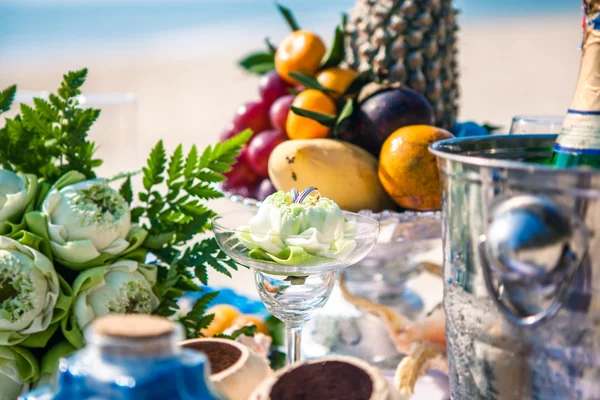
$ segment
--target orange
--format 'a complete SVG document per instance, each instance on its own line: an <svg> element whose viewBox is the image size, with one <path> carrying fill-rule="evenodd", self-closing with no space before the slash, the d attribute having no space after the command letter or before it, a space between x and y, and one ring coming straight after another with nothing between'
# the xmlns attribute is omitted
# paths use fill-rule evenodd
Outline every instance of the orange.
<svg viewBox="0 0 600 400"><path fill-rule="evenodd" d="M288 74L291 72L301 72L314 75L318 69L325 54L326 48L323 42L317 35L312 32L304 30L298 30L287 36L279 45L275 55L275 67L278 74L285 80L293 84L298 83Z"/></svg>
<svg viewBox="0 0 600 400"><path fill-rule="evenodd" d="M254 315L243 314L239 316L233 321L232 326L237 326L242 327L246 325L255 325L257 328L257 333L262 333L268 335L269 333L268 328L265 322L258 317Z"/></svg>
<svg viewBox="0 0 600 400"><path fill-rule="evenodd" d="M317 81L323 86L329 89L336 91L338 93L327 93L334 98L339 98L341 94L345 91L358 75L355 71L348 69L337 67L331 67L333 68L328 68L319 72L316 76Z"/></svg>
<svg viewBox="0 0 600 400"><path fill-rule="evenodd" d="M289 138L294 140L301 139L305 139L326 138L329 134L330 128L321 124L315 120L295 114L293 111L290 111L286 121L286 130ZM298 94L293 101L292 106L303 109L330 115L336 116L336 106L333 100L321 91L314 89L307 89Z"/></svg>
<svg viewBox="0 0 600 400"><path fill-rule="evenodd" d="M380 154L378 174L382 185L395 202L400 206L408 209L423 210L436 210L441 208L441 190L439 176L435 156L428 151L430 144L444 139L453 138L451 133L443 129L427 125L413 125L398 129L388 137L383 146Z"/></svg>
<svg viewBox="0 0 600 400"><path fill-rule="evenodd" d="M205 337L211 337L215 335L221 334L232 325L233 321L240 316L240 311L235 307L225 304L219 304L208 309L205 314L214 314L214 318L209 326L201 331Z"/></svg>

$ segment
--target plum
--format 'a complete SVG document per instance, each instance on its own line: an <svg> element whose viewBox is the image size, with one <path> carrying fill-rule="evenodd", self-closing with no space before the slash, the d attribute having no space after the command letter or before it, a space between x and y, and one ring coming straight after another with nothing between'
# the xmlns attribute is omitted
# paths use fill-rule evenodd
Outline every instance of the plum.
<svg viewBox="0 0 600 400"><path fill-rule="evenodd" d="M365 149L377 157L386 139L397 130L403 127L411 125L434 125L434 110L424 96L413 90L406 88L390 88L380 90L368 97L360 103L359 109L353 117L351 130L343 132L341 139L349 141Z"/></svg>

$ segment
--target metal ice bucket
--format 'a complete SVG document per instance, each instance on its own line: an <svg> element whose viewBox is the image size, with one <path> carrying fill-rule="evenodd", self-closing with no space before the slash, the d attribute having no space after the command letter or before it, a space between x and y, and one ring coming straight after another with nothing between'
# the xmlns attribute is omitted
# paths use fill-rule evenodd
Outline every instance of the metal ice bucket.
<svg viewBox="0 0 600 400"><path fill-rule="evenodd" d="M452 397L457 400L496 399L600 399L600 243L600 171L584 169L553 169L542 162L549 159L556 135L516 135L446 140L432 145L432 152L437 156L443 190L444 237L444 300Z"/></svg>

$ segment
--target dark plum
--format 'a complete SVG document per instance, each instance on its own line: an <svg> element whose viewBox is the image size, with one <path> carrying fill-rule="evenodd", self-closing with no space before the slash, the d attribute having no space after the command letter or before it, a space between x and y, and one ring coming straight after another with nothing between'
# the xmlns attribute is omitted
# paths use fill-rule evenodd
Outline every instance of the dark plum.
<svg viewBox="0 0 600 400"><path fill-rule="evenodd" d="M433 109L425 97L413 90L405 88L394 88L380 91L362 101L350 132L344 132L342 139L350 141L365 149L377 157L386 139L397 130L403 127L411 125L434 125L434 114Z"/></svg>

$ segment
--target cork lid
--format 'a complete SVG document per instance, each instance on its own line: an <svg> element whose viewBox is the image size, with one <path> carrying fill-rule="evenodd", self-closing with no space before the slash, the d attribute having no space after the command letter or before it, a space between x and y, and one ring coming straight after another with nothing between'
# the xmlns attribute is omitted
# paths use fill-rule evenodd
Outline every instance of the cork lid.
<svg viewBox="0 0 600 400"><path fill-rule="evenodd" d="M118 338L148 338L164 336L173 334L174 328L174 324L165 318L161 317L144 314L127 314L123 315L110 315L99 318L94 321L92 325L94 332L99 335Z"/></svg>

